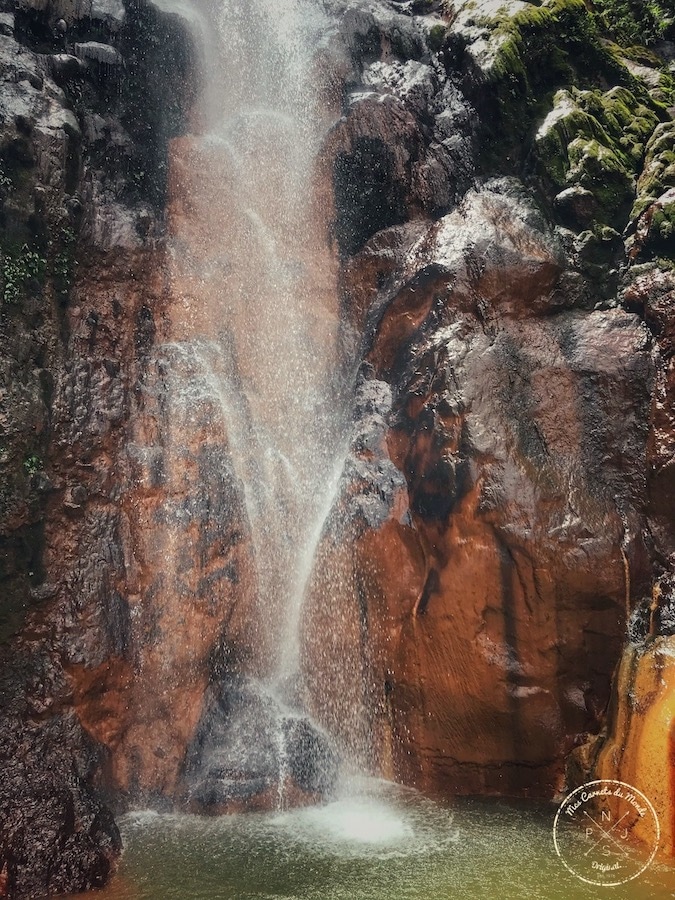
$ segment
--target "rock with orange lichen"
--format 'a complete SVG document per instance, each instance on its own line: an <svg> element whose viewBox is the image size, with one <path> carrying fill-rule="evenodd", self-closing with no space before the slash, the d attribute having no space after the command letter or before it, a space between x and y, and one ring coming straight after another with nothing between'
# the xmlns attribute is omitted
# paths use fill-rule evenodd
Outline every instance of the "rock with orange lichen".
<svg viewBox="0 0 675 900"><path fill-rule="evenodd" d="M675 803L672 780L673 746L675 730L675 642L672 635L655 636L641 644L630 643L624 652L615 680L606 729L572 754L568 763L568 780L571 786L595 779L609 779L618 780L637 788L649 799L657 815L661 831L659 853L667 857L675 856L675 833L672 814ZM641 834L639 822L635 833L646 840L652 839L652 834Z"/></svg>

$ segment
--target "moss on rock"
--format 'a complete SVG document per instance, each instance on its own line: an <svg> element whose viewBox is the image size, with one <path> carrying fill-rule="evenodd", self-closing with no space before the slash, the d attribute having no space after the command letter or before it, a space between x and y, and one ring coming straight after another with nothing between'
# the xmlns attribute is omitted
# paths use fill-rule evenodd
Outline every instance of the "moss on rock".
<svg viewBox="0 0 675 900"><path fill-rule="evenodd" d="M583 0L544 0L542 6L530 4L511 17L506 11L499 12L488 26L499 43L493 66L494 76L498 78L518 74L528 80L559 75L570 83L611 73L616 80L625 77L625 73L614 57L603 44L594 19ZM534 66L537 60L546 61L544 72L535 71Z"/></svg>
<svg viewBox="0 0 675 900"><path fill-rule="evenodd" d="M670 121L659 124L653 132L647 144L643 168L638 181L636 202L632 213L635 217L649 205L665 193L668 188L675 187L675 121Z"/></svg>
<svg viewBox="0 0 675 900"><path fill-rule="evenodd" d="M652 218L652 229L654 233L654 237L659 241L670 242L675 239L675 200L657 207Z"/></svg>
<svg viewBox="0 0 675 900"><path fill-rule="evenodd" d="M647 144L644 163L637 185L637 194L631 213L627 249L632 259L657 257L669 260L675 259L675 121L658 124Z"/></svg>
<svg viewBox="0 0 675 900"><path fill-rule="evenodd" d="M593 194L597 203L597 219L600 224L620 226L634 197L636 180L647 143L659 122L658 116L627 88L618 86L606 92L571 88L556 92L551 109L537 132L535 143L536 169L549 193L555 193L578 184Z"/></svg>
<svg viewBox="0 0 675 900"><path fill-rule="evenodd" d="M584 103L575 104L610 132L621 131L611 142L590 130L590 135L612 150L617 141L620 160L626 152L630 157L629 172L636 166L650 128L667 114L650 95L646 86L633 76L621 60L620 49L606 40L593 13L583 0L545 0L540 6L530 3L499 7L495 15L474 21L472 27L482 29L480 40L475 39L468 49L480 71L477 105L489 123L483 146L484 163L487 169L504 169L523 161L537 123L544 119L558 89L573 89L588 91ZM589 124L587 120L576 136L589 135ZM607 85L617 85L613 91L607 92Z"/></svg>

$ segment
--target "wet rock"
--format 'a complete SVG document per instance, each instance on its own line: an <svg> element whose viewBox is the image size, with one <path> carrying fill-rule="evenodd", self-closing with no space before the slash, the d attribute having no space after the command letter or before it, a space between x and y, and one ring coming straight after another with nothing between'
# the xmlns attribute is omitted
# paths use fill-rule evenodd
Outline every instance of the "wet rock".
<svg viewBox="0 0 675 900"><path fill-rule="evenodd" d="M113 33L119 30L125 22L126 12L123 0L91 0L91 9L89 14L92 19L103 23Z"/></svg>
<svg viewBox="0 0 675 900"><path fill-rule="evenodd" d="M76 56L68 54L62 53L52 55L49 59L51 69L54 78L57 83L62 86L71 79L79 77L83 75L85 68L83 61Z"/></svg>
<svg viewBox="0 0 675 900"><path fill-rule="evenodd" d="M338 766L337 754L326 734L306 717L285 707L261 685L249 682L225 684L213 688L187 757L186 782L188 802L195 811L217 814L242 808L273 808L280 803L296 805L304 793L304 802L328 795L335 784Z"/></svg>
<svg viewBox="0 0 675 900"><path fill-rule="evenodd" d="M421 30L412 19L377 7L366 10L350 8L341 21L342 34L356 69L345 115L327 140L326 155L333 163L332 177L337 210L336 237L343 253L350 254L361 248L373 233L403 221L420 208L434 215L449 209L468 185L474 170L472 147L474 126L469 105L442 68L425 60ZM385 45L390 47L394 58L381 59ZM369 35L378 36L371 48ZM433 131L432 140L428 139L430 123Z"/></svg>
<svg viewBox="0 0 675 900"><path fill-rule="evenodd" d="M663 779L661 761L667 759L670 746L670 729L664 724L669 722L675 688L673 658L675 643L674 637L651 634L647 640L626 646L616 676L613 692L613 707L606 728L571 753L568 765L568 783L575 786L591 779L615 779L640 784L640 788L649 798L659 820L662 852L670 857L675 846L675 829L667 813L672 807L672 798L667 781Z"/></svg>
<svg viewBox="0 0 675 900"><path fill-rule="evenodd" d="M629 242L631 258L635 259L641 256L648 256L662 252L669 255L675 234L675 187L671 187L660 196L650 203L633 224L632 231Z"/></svg>
<svg viewBox="0 0 675 900"><path fill-rule="evenodd" d="M119 121L133 104L126 84L111 103L105 78L86 77L86 62L75 55L52 52L64 48L62 31L53 26L63 17L69 30L81 12L85 22L77 27L84 54L112 61L112 20L123 21L120 3L95 3L96 35L105 50L89 47L92 5L36 2L17 8L13 32L1 28L0 171L2 277L0 281L0 467L0 546L3 589L0 604L0 770L0 868L6 897L36 897L101 888L114 871L121 849L119 834L103 798L133 792L173 793L188 739L187 733L199 714L213 648L220 636L220 618L216 617L203 658L195 666L194 678L181 675L185 715L150 704L139 712L164 746L149 743L135 717L134 672L142 660L143 642L154 628L184 634L178 622L166 624L151 609L159 587L126 581L134 566L129 520L122 498L135 488L125 453L141 401L139 385L155 334L146 326L142 349L137 346L137 320L161 298L161 261L138 234L137 223L149 206L129 183L128 154L140 152ZM107 157L88 130L81 132L75 105L85 124L103 107L116 140L126 134L124 153ZM200 580L231 585L235 576L227 560L219 577L204 538ZM96 205L103 196L115 199L97 222L128 221L129 240L115 241L122 229L97 225ZM168 138L154 142L152 152L161 161ZM134 615L147 589L146 618ZM17 272L14 293L8 289L7 271ZM177 21L172 27L178 43L187 41ZM112 746L125 746L119 766ZM165 724L176 717L183 722L175 730ZM143 127L143 115L134 110L134 121ZM113 50L116 71L124 69ZM148 754L137 753L136 741Z"/></svg>
<svg viewBox="0 0 675 900"><path fill-rule="evenodd" d="M346 461L341 480L343 514L348 521L358 523L361 529L377 529L388 521L400 495L406 496L406 483L404 477L390 460L386 444L386 438L391 419L392 399L391 387L385 382L363 377L357 387L354 411L354 428L350 453Z"/></svg>
<svg viewBox="0 0 675 900"><path fill-rule="evenodd" d="M566 189L557 194L554 201L555 206L562 220L572 225L583 229L593 222L598 206L597 201L591 191L577 185Z"/></svg>
<svg viewBox="0 0 675 900"><path fill-rule="evenodd" d="M352 704L362 678L378 700L374 730L382 742L379 755L386 772L431 791L546 793L562 782L566 750L575 735L599 726L623 638L627 566L636 592L649 574L640 511L646 495L644 459L653 362L649 334L636 316L617 311L569 310L585 289L579 284L571 294L562 285L572 284L565 248L520 183L502 178L468 192L455 210L433 223L417 221L378 233L350 263L346 285L355 321L363 326L369 343L367 379L356 396L361 419L335 516L326 534L327 567L339 571L342 596L352 597L353 618L345 618L345 633L358 642L359 619L368 623L368 668L352 663L353 681L341 688ZM320 600L332 587L318 581L311 629L321 633ZM317 685L335 676L316 646ZM334 724L335 716L317 696L314 702ZM366 597L367 613L358 612L359 597ZM398 470L387 489L384 472ZM352 595L344 587L357 582L360 594ZM619 236L613 231L612 248L622 250ZM340 540L354 549L343 556ZM590 635L602 632L601 645Z"/></svg>
<svg viewBox="0 0 675 900"><path fill-rule="evenodd" d="M101 763L97 749L83 732L75 717L55 710L65 697L65 685L53 663L34 663L25 653L10 660L3 654L3 676L1 685L3 742L0 757L3 775L0 791L0 869L6 876L5 896L12 898L47 896L72 891L83 891L103 886L111 875L121 848L121 840L111 814L101 803L91 785L91 777ZM26 709L23 693L26 682L32 685L33 694Z"/></svg>
<svg viewBox="0 0 675 900"><path fill-rule="evenodd" d="M0 35L12 37L14 33L14 17L13 13L3 12L0 15Z"/></svg>
<svg viewBox="0 0 675 900"><path fill-rule="evenodd" d="M635 758L625 710L637 696L648 734L660 736L670 690L672 601L667 582L675 547L673 275L657 261L670 252L672 124L633 81L619 62L597 41L584 3L532 4L484 2L406 3L330 0L339 17L322 50L336 71L332 94L342 116L326 138L320 182L334 188L342 294L353 341L364 343L352 438L336 504L326 521L307 598L302 650L312 662L305 687L311 718L273 702L253 687L265 640L251 629L256 601L250 533L213 386L214 361L190 341L163 343L168 315L162 238L170 140L183 134L195 88L191 45L177 16L165 16L157 5L27 0L14 18L0 17L2 213L6 233L15 245L55 249L19 304L4 304L0 319L3 390L0 505L4 575L0 633L13 641L6 668L11 685L0 723L9 776L0 788L0 870L13 892L41 894L100 886L114 866L119 840L98 793L101 783L117 802L190 803L201 812L267 807L329 795L337 756L318 721L373 769L428 790L551 795L561 786L567 749L600 727L629 612L634 654L616 683L617 737ZM171 145L174 185L195 147L180 138ZM628 239L634 265L626 274L620 239L639 176ZM173 222L197 194L172 195ZM652 745L662 773L671 753L660 737ZM655 786L663 821L671 819L670 800ZM57 53L72 34L80 55ZM78 267L65 258L75 242Z"/></svg>
<svg viewBox="0 0 675 900"><path fill-rule="evenodd" d="M290 777L301 790L313 796L323 798L328 797L336 784L339 762L337 753L327 735L321 731L306 717L287 717L283 722L284 759L283 766L287 766Z"/></svg>
<svg viewBox="0 0 675 900"><path fill-rule="evenodd" d="M123 64L123 58L119 51L110 45L94 41L87 41L89 42L76 43L74 47L76 58L90 62L94 62L102 65L114 67Z"/></svg>

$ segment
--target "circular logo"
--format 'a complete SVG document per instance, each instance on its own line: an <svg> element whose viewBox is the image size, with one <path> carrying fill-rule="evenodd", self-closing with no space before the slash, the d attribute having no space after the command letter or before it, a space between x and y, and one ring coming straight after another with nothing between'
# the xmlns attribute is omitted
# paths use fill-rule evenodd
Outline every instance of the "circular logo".
<svg viewBox="0 0 675 900"><path fill-rule="evenodd" d="M569 872L584 882L601 886L618 886L636 878L651 864L659 845L660 829L656 813L649 799L635 787L620 781L608 780L597 780L578 787L563 800L555 816L553 835L556 852Z"/></svg>

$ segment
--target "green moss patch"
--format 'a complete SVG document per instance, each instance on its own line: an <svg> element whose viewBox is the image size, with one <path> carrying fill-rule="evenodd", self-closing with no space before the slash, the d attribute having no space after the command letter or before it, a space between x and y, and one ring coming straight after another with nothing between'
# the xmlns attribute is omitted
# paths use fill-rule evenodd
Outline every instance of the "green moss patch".
<svg viewBox="0 0 675 900"><path fill-rule="evenodd" d="M556 92L551 110L538 130L535 141L537 171L551 194L578 184L593 194L597 203L599 223L620 226L634 197L636 182L647 142L659 123L658 115L625 87L616 87L606 92L595 90L582 90L573 87Z"/></svg>
<svg viewBox="0 0 675 900"><path fill-rule="evenodd" d="M675 122L671 121L657 125L647 144L643 169L638 181L636 201L632 216L636 216L650 204L663 195L668 188L675 187Z"/></svg>
<svg viewBox="0 0 675 900"><path fill-rule="evenodd" d="M611 74L616 78L624 78L624 73L613 55L603 45L595 22L583 0L546 0L542 6L531 5L511 16L504 11L486 24L498 46L493 69L494 77L520 76L528 81L559 77L572 84L578 79L595 79L598 74ZM544 66L541 70L535 66L538 62Z"/></svg>
<svg viewBox="0 0 675 900"><path fill-rule="evenodd" d="M631 110L637 109L636 97L646 107L654 108L654 102L645 87L635 79L604 39L595 19L583 0L546 0L541 6L529 5L512 16L504 9L492 19L481 22L492 56L483 73L487 81L482 100L488 108L483 118L490 123L484 146L485 168L503 170L505 161L517 161L530 143L536 122L544 118L556 91L564 87L598 91L610 84L619 85L632 95ZM606 114L625 118L621 103L624 98L619 95L614 103L616 109Z"/></svg>
<svg viewBox="0 0 675 900"><path fill-rule="evenodd" d="M24 244L19 248L13 247L2 249L0 253L0 294L5 304L15 304L28 294L38 291L44 282L46 271L46 258L36 249Z"/></svg>
<svg viewBox="0 0 675 900"><path fill-rule="evenodd" d="M627 247L634 257L651 258L655 256L671 260L675 259L675 121L658 124L647 144L643 169L638 180L636 197L631 213L631 235Z"/></svg>

